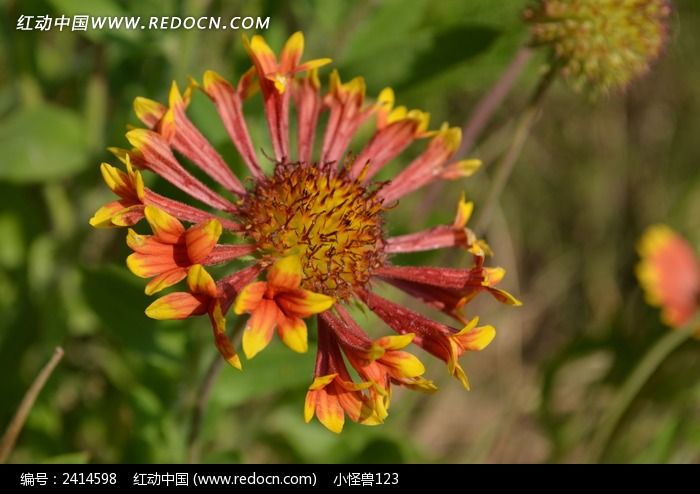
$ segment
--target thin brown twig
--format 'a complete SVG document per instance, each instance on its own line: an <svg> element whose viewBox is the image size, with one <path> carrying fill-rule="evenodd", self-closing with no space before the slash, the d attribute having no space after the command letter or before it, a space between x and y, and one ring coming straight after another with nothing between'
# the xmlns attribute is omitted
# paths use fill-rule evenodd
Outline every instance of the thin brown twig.
<svg viewBox="0 0 700 494"><path fill-rule="evenodd" d="M468 120L462 129L462 140L461 145L456 155L458 157L464 157L471 149L491 119L494 113L500 106L525 66L532 56L533 52L529 47L525 46L519 49L498 80L486 94L478 103Z"/></svg>
<svg viewBox="0 0 700 494"><path fill-rule="evenodd" d="M474 229L477 235L483 235L491 220L501 195L521 154L522 150L531 130L539 115L543 98L554 79L557 73L556 67L550 67L538 84L525 110L519 118L511 143L503 156L497 164L496 174L490 188L484 205L475 223Z"/></svg>
<svg viewBox="0 0 700 494"><path fill-rule="evenodd" d="M29 415L38 396L58 364L64 355L64 351L62 347L56 347L51 358L41 370L24 396L17 410L0 441L0 464L5 463L13 450L16 441Z"/></svg>
<svg viewBox="0 0 700 494"><path fill-rule="evenodd" d="M465 157L469 153L496 111L500 106L525 66L532 56L533 52L529 47L523 46L516 53L499 78L485 95L479 101L462 128L462 139L460 147L455 155L457 159ZM424 200L425 204L431 204L439 197L444 186L444 181L435 181L428 189ZM430 208L422 208L424 212Z"/></svg>
<svg viewBox="0 0 700 494"><path fill-rule="evenodd" d="M200 454L198 440L202 430L203 422L210 396L217 378L224 366L225 362L221 355L217 352L213 357L198 389L195 403L190 424L190 430L187 443L187 463L198 463ZM239 317L234 324L231 332L236 336L238 336L245 320L245 317Z"/></svg>

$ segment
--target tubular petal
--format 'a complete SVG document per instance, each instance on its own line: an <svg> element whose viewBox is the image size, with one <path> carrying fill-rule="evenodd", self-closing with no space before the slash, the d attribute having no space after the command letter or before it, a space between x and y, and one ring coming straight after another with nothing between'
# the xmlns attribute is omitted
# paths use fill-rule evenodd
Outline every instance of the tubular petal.
<svg viewBox="0 0 700 494"><path fill-rule="evenodd" d="M126 133L127 140L142 154L144 166L156 173L193 197L212 207L225 211L235 210L235 206L229 201L210 189L184 169L175 158L167 143L160 135L155 132L144 129L134 129Z"/></svg>
<svg viewBox="0 0 700 494"><path fill-rule="evenodd" d="M206 71L203 78L203 90L213 101L230 138L253 176L260 180L264 175L259 165L242 110L242 97L229 82L213 71Z"/></svg>

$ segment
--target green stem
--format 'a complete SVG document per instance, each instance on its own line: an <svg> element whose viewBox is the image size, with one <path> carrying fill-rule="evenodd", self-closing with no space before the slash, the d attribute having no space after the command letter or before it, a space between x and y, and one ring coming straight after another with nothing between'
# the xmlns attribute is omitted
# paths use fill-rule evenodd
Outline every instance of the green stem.
<svg viewBox="0 0 700 494"><path fill-rule="evenodd" d="M591 443L589 451L589 462L596 463L602 458L620 421L642 388L670 354L696 333L700 324L700 311L690 321L680 328L670 331L655 343L640 362L621 387L611 406L606 411L601 420Z"/></svg>
<svg viewBox="0 0 700 494"><path fill-rule="evenodd" d="M224 366L224 360L218 351L217 351L208 367L204 377L197 391L197 396L191 419L190 430L187 443L188 447L187 452L187 459L188 463L197 463L199 460L199 437L201 433L204 418L210 395L217 378ZM240 335L244 324L248 319L245 317L238 317L235 322L231 330L234 338Z"/></svg>
<svg viewBox="0 0 700 494"><path fill-rule="evenodd" d="M557 73L557 67L551 67L541 79L532 96L525 110L519 119L510 145L497 165L496 175L492 183L484 206L475 223L475 232L479 235L484 233L491 221L501 195L510 177L532 128L540 112L542 101Z"/></svg>

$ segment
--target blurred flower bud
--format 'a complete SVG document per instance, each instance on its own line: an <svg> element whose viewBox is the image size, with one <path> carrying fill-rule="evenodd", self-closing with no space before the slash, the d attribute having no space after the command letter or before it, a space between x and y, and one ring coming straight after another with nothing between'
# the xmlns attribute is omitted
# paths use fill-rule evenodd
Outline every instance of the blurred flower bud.
<svg viewBox="0 0 700 494"><path fill-rule="evenodd" d="M554 68L559 71L576 90L586 89L594 94L605 93L617 88L623 88L631 81L645 74L649 70L650 64L660 55L668 36L668 21L672 8L669 0L535 0L524 12L524 18L531 26L531 45L536 46L549 46L551 50L551 62Z"/></svg>

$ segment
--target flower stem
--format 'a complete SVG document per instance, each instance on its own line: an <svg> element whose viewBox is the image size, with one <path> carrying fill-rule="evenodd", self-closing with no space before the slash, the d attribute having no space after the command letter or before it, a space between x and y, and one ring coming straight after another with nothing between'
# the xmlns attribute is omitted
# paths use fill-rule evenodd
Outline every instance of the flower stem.
<svg viewBox="0 0 700 494"><path fill-rule="evenodd" d="M211 362L197 391L196 400L193 410L190 425L190 430L187 443L187 463L198 463L200 454L198 440L202 429L203 421L210 396L217 377L219 376L225 362L221 355L217 352L213 357ZM245 317L238 317L232 328L231 333L235 336L241 333L241 330L246 319Z"/></svg>
<svg viewBox="0 0 700 494"><path fill-rule="evenodd" d="M533 52L529 47L524 46L519 49L498 80L486 94L478 103L466 124L462 127L462 142L456 157L463 157L471 150L474 144L481 134L483 130L490 121L493 114L500 106L526 64L532 56Z"/></svg>
<svg viewBox="0 0 700 494"><path fill-rule="evenodd" d="M487 93L480 99L475 108L462 128L462 139L460 147L453 158L457 159L464 158L469 153L496 111L502 103L525 66L532 56L534 51L524 45L516 53L499 78ZM425 204L433 204L439 197L446 182L439 180L433 183L428 189L424 199ZM424 212L430 208L422 208Z"/></svg>
<svg viewBox="0 0 700 494"><path fill-rule="evenodd" d="M590 445L588 458L590 463L595 463L599 461L605 452L620 421L642 388L668 356L697 332L700 325L700 311L687 323L681 327L670 331L655 343L622 385L611 406L607 407L606 411L601 420Z"/></svg>
<svg viewBox="0 0 700 494"><path fill-rule="evenodd" d="M30 387L25 394L15 414L7 428L0 442L0 464L5 463L12 451L15 443L38 396L56 367L64 355L64 350L60 347L56 347L51 358L41 370Z"/></svg>
<svg viewBox="0 0 700 494"><path fill-rule="evenodd" d="M475 231L479 236L486 230L492 218L499 199L510 177L532 128L539 114L544 96L556 76L557 68L552 65L543 76L530 99L528 105L518 121L513 138L507 150L497 165L496 175L491 185L485 204L475 224Z"/></svg>

